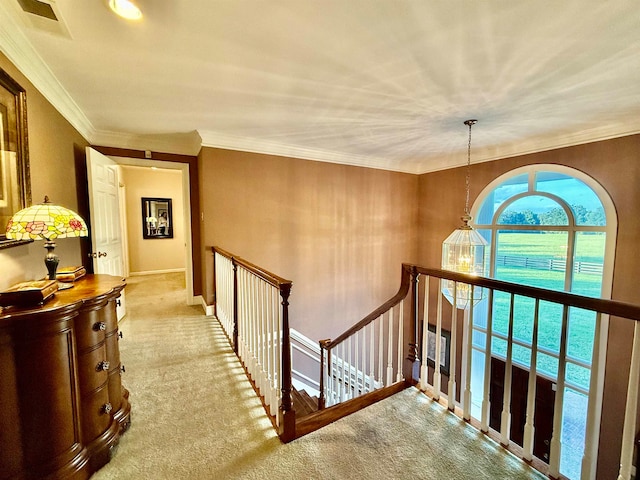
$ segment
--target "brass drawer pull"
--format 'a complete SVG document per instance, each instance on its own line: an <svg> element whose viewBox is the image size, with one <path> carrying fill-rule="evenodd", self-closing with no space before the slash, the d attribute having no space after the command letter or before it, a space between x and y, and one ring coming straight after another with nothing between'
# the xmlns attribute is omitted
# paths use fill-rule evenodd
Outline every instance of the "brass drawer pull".
<svg viewBox="0 0 640 480"><path fill-rule="evenodd" d="M96 367L96 371L108 371L110 363L108 362L110 361L102 361L98 363Z"/></svg>

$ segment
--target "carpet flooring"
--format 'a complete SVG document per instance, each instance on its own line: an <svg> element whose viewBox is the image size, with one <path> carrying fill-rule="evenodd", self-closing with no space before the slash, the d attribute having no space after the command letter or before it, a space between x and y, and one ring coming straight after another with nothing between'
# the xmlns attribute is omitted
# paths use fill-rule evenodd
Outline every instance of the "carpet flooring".
<svg viewBox="0 0 640 480"><path fill-rule="evenodd" d="M217 321L203 315L200 307L186 306L183 273L130 277L126 290L128 314L120 325L124 336L120 342L121 360L126 366L123 382L130 392L133 424L122 438L111 462L93 475L92 480L127 479L386 479L474 479L541 479L545 478L413 388L407 390L286 445L280 442Z"/></svg>

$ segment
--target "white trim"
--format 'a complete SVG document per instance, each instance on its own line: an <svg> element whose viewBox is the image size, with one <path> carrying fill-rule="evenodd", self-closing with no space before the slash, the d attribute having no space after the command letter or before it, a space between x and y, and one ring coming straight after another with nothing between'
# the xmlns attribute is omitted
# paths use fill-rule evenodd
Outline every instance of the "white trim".
<svg viewBox="0 0 640 480"><path fill-rule="evenodd" d="M305 347L318 355L318 358L321 354L321 350L319 344L320 343L315 342L309 338L305 336L298 331L290 327L290 339Z"/></svg>
<svg viewBox="0 0 640 480"><path fill-rule="evenodd" d="M202 295L197 295L199 296L194 297L194 301L193 305L200 303L204 311L205 315L206 316L210 317L214 317L214 306L212 305L208 305Z"/></svg>
<svg viewBox="0 0 640 480"><path fill-rule="evenodd" d="M191 215L191 203L189 183L189 165L184 163L142 159L123 157L111 157L120 164L148 167L154 167L179 170L182 172L182 188L185 241L185 268L181 271L185 271L185 280L186 286L187 304L192 304L194 295L193 287L192 244Z"/></svg>
<svg viewBox="0 0 640 480"><path fill-rule="evenodd" d="M320 394L318 390L303 382L295 378L292 378L292 384L294 388L299 391L303 390L312 397L319 397Z"/></svg>
<svg viewBox="0 0 640 480"><path fill-rule="evenodd" d="M32 45L26 36L16 24L14 18L7 9L5 2L0 2L0 49L11 61L29 80L36 88L56 109L85 139L90 140L95 132L95 128L73 99L61 84Z"/></svg>
<svg viewBox="0 0 640 480"><path fill-rule="evenodd" d="M204 130L199 130L186 134L142 135L120 132L97 130L50 69L19 27L14 8L14 15L6 2L0 2L0 49L58 111L86 140L95 145L104 145L147 150L151 149L169 153L196 154L202 146L273 155L414 174L419 175L463 166L461 152L454 152L426 157L417 162L409 160L409 166L403 168L398 166L405 159L384 158L317 149L296 145L289 145L272 140L258 139ZM551 138L532 138L523 142L497 145L479 149L475 153L475 164L618 138L639 134L640 130L623 122L619 122L557 135Z"/></svg>
<svg viewBox="0 0 640 480"><path fill-rule="evenodd" d="M99 130L94 132L90 140L92 144L128 149L157 151L161 152L194 156L198 154L201 148L201 139L198 132L169 134L147 135L141 135L111 131Z"/></svg>
<svg viewBox="0 0 640 480"><path fill-rule="evenodd" d="M130 271L129 276L142 276L159 274L174 273L184 272L187 270L184 268L178 268L176 269L167 269L159 270L145 271L131 272Z"/></svg>
<svg viewBox="0 0 640 480"><path fill-rule="evenodd" d="M331 163L405 173L418 174L417 168L398 168L398 162L393 159L376 157L362 156L362 155L316 149L295 145L291 145L260 139L223 134L209 131L199 130L199 134L202 139L202 146L206 147L286 157L307 160Z"/></svg>
<svg viewBox="0 0 640 480"><path fill-rule="evenodd" d="M487 197L493 190L506 180L526 173L528 177L528 189L526 194L541 194L533 188L533 180L536 172L547 171L560 173L576 178L592 189L600 201L605 211L606 225L605 229L606 237L603 262L603 269L601 291L601 298L611 299L618 224L618 219L615 205L605 188L595 179L582 171L564 165L552 164L531 164L508 171L501 175L488 184L479 194L474 202L470 213L473 218L477 216ZM596 416L592 419L596 427L593 442L593 451L590 456L594 463L590 471L595 472L601 428L601 419L604 388L604 381L608 341L609 319L608 315L603 314L601 318L599 358L597 376L597 385L594 397L596 404ZM478 229L487 229L492 231L492 259L494 254L496 237L495 232L501 226L495 224L496 216L494 215L491 224L477 224ZM569 225L575 233L581 230L574 225ZM510 199L504 203L510 203Z"/></svg>
<svg viewBox="0 0 640 480"><path fill-rule="evenodd" d="M110 158L120 165L124 165L146 167L155 167L182 171L182 179L183 214L185 238L185 268L176 271L185 271L186 297L186 302L189 306L194 304L193 270L192 232L191 225L191 201L189 179L189 164L177 162L144 159L125 157L110 156ZM160 273L160 271L150 272L153 273ZM138 274L143 272L134 272Z"/></svg>

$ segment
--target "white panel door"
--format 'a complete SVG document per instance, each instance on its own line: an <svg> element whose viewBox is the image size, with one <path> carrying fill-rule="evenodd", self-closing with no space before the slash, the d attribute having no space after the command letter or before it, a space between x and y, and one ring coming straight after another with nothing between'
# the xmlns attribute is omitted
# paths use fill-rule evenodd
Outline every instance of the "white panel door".
<svg viewBox="0 0 640 480"><path fill-rule="evenodd" d="M117 163L93 149L87 146L87 164L89 195L90 225L94 273L101 273L124 277L124 263L123 246L119 208L119 190L118 167ZM118 319L122 318L126 312L125 305L124 290L119 300L118 311Z"/></svg>

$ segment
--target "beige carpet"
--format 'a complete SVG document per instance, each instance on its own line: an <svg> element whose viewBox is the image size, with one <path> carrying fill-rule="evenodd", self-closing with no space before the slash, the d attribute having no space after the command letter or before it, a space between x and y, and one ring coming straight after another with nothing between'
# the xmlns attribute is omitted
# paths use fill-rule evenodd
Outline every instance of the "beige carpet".
<svg viewBox="0 0 640 480"><path fill-rule="evenodd" d="M120 343L122 361L127 367L122 380L131 393L132 427L123 437L112 461L93 476L94 480L117 479L310 479L545 479L413 388L286 445L280 442L253 391L217 322L204 316L200 307L186 307L182 273L129 278L127 289L128 316L121 325L124 336Z"/></svg>

